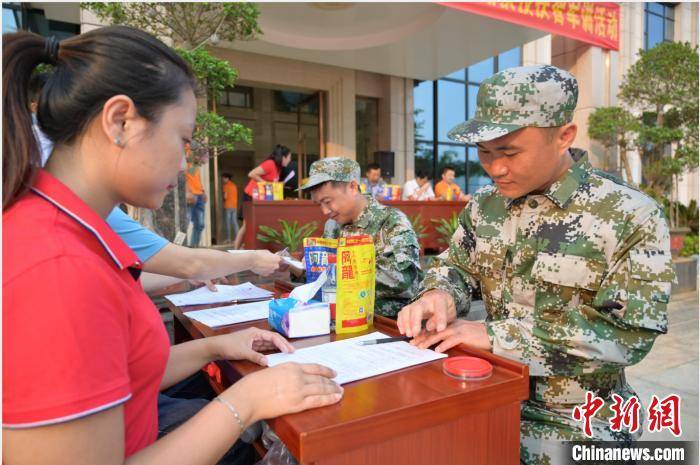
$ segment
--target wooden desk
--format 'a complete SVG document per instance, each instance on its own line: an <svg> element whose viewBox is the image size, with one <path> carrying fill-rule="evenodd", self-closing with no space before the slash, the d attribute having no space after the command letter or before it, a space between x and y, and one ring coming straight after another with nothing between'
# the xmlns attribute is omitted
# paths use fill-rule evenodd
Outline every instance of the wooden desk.
<svg viewBox="0 0 700 465"><path fill-rule="evenodd" d="M250 249L271 248L276 251L275 245L262 242L257 239L259 225L265 225L280 230L280 218L289 222L298 221L301 225L315 221L319 224L314 234L321 237L326 219L321 212L320 207L309 200L298 200L264 201L255 200L243 202L243 217L246 222L245 248ZM432 219L448 219L455 213L459 213L465 206L465 202L451 201L405 201L382 201L382 203L399 209L412 218L420 214L422 222L426 229L424 238L420 239L421 246L424 250L440 251L446 248L446 244L441 242Z"/></svg>
<svg viewBox="0 0 700 465"><path fill-rule="evenodd" d="M346 384L343 399L335 405L285 416L269 421L270 425L300 463L307 465L383 465L391 464L414 465L486 464L501 465L519 464L519 442L520 402L528 398L528 370L525 366L482 351L460 348L449 351L450 355L474 355L487 359L494 364L493 376L483 381L461 382L443 374L441 360ZM175 342L226 333L253 326L270 329L266 320L238 324L214 330L184 316L185 312L208 307L198 306L181 308L168 304L175 317ZM223 377L227 384L261 368L249 362L219 361ZM336 334L291 341L297 348L325 343L336 339ZM374 329L394 335L398 333L394 320L377 317Z"/></svg>

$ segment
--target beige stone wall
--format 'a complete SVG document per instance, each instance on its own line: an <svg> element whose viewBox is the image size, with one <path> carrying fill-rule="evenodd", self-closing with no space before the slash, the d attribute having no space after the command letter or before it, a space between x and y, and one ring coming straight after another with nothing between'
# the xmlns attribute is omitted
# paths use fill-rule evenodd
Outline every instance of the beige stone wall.
<svg viewBox="0 0 700 465"><path fill-rule="evenodd" d="M325 153L329 156L342 156L355 159L355 100L357 79L355 71L347 69L273 57L250 53L219 48L214 48L213 52L215 56L229 61L239 71L239 84L257 87L270 87L294 90L315 91L322 91L326 93L327 110L326 121L326 142ZM371 79L361 81L365 88L372 88Z"/></svg>
<svg viewBox="0 0 700 465"><path fill-rule="evenodd" d="M694 46L698 46L698 2L691 3L682 3L675 7L675 20L674 41L690 42ZM700 185L700 174L698 168L690 171L679 178L677 195L678 200L686 204L693 200L698 200Z"/></svg>
<svg viewBox="0 0 700 465"><path fill-rule="evenodd" d="M245 52L216 48L212 51L217 57L228 60L239 72L239 84L260 87L295 89L307 91L324 91L327 100L325 124L326 142L325 152L327 156L343 156L355 159L355 97L360 96L376 98L379 103L379 150L389 150L395 153L395 177L392 182L403 183L407 174L412 175L414 153L413 148L412 92L413 80L293 60L283 59ZM251 148L255 153L256 162L262 161L266 152L261 152L257 140L270 141L266 134L256 133L255 147ZM264 124L255 124L261 128Z"/></svg>

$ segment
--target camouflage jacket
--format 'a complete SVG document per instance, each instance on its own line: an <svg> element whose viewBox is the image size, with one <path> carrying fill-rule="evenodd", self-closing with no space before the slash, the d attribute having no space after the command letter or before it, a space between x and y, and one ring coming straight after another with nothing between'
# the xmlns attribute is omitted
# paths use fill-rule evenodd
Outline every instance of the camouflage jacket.
<svg viewBox="0 0 700 465"><path fill-rule="evenodd" d="M653 200L611 176L592 168L584 151L573 149L574 166L544 193L511 200L500 195L494 185L479 190L460 215L460 223L447 251L440 255L426 272L420 293L437 287L453 295L460 317L469 311L471 288L480 288L487 311L486 326L494 353L529 365L531 376L561 378L543 387L556 402L571 400L565 393L590 389L603 378L608 378L611 386L621 380L622 367L639 362L650 349L656 336L667 331L667 305L674 276L671 262L669 232L663 212Z"/></svg>
<svg viewBox="0 0 700 465"><path fill-rule="evenodd" d="M371 196L366 194L368 204L356 221L340 227L333 219L326 222L324 230L324 237L335 238L361 234L370 235L374 240L376 263L376 285L375 314L394 318L402 307L410 302L416 293L420 282L423 277L419 261L419 247L417 237L406 215L397 209L382 205Z"/></svg>

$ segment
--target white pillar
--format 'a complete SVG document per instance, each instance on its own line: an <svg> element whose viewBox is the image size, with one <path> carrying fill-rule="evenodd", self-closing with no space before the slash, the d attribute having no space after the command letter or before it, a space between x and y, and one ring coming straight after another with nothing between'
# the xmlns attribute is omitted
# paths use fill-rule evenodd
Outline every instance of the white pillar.
<svg viewBox="0 0 700 465"><path fill-rule="evenodd" d="M355 75L353 70L344 70L342 77L331 86L328 91L327 137L326 144L326 156L339 156L356 159L356 154L355 93Z"/></svg>
<svg viewBox="0 0 700 465"><path fill-rule="evenodd" d="M530 66L540 64L551 64L552 52L552 35L548 35L527 43L522 46L522 62L523 66Z"/></svg>

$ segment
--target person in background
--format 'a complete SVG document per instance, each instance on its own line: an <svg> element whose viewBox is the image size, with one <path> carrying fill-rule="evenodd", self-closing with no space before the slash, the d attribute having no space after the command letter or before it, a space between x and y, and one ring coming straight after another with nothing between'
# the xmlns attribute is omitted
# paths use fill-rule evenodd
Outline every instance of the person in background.
<svg viewBox="0 0 700 465"><path fill-rule="evenodd" d="M238 191L237 187L233 181L230 173L225 173L222 175L223 187L222 185L224 204L224 217L226 228L226 241L231 243L231 233L233 228L233 237L235 238L238 234L239 229L238 218Z"/></svg>
<svg viewBox="0 0 700 465"><path fill-rule="evenodd" d="M192 225L192 233L189 245L191 247L199 247L201 239L201 234L204 228L205 209L207 198L200 176L200 167L189 162L185 173L186 183L186 200L188 211L188 218Z"/></svg>
<svg viewBox="0 0 700 465"><path fill-rule="evenodd" d="M257 182L275 182L279 181L282 170L291 163L292 155L288 147L278 144L273 150L266 160L248 173L249 181L244 190L243 201L252 201L254 192L258 188ZM234 241L234 249L240 249L244 240L246 229L245 219Z"/></svg>
<svg viewBox="0 0 700 465"><path fill-rule="evenodd" d="M450 200L454 201L456 200L466 202L471 199L471 195L462 193L461 189L455 182L455 167L447 165L443 168L441 176L442 180L435 185L435 194L438 199L443 200Z"/></svg>
<svg viewBox="0 0 700 465"><path fill-rule="evenodd" d="M251 422L339 401L343 390L330 380L334 372L318 365L287 364L250 374L226 390L168 437L157 441L157 393L181 381L212 360L244 359L264 365L263 349L293 350L279 335L258 329L198 340L170 347L161 318L139 284L141 262L104 220L118 203L127 203L142 208L158 209L185 167L185 146L192 137L197 109L194 77L186 62L163 43L141 30L111 25L60 41L24 31L3 36L3 210L3 461L9 464L76 463L209 464L216 462ZM54 147L45 169L41 169L40 151L27 114L29 77L38 63L49 63L55 68L40 97L37 119ZM41 363L49 355L52 363Z"/></svg>
<svg viewBox="0 0 700 465"><path fill-rule="evenodd" d="M248 173L250 180L246 186L244 192L244 200L251 200L253 196L253 192L257 187L257 182L276 182L280 180L281 172L291 162L292 156L288 147L281 145L277 145L265 161Z"/></svg>
<svg viewBox="0 0 700 465"><path fill-rule="evenodd" d="M422 201L435 199L435 194L429 181L428 175L422 171L418 169L415 179L405 183L402 190L402 200L417 200Z"/></svg>
<svg viewBox="0 0 700 465"><path fill-rule="evenodd" d="M372 195L375 198L382 198L384 194L385 184L381 176L381 168L379 164L375 163L371 163L366 166L365 177L361 179L361 187L364 193Z"/></svg>
<svg viewBox="0 0 700 465"><path fill-rule="evenodd" d="M375 314L395 318L399 310L415 296L418 284L423 277L419 256L420 248L417 236L407 216L398 209L381 204L369 193L362 194L359 188L360 166L356 161L340 157L331 157L316 161L310 166L309 176L300 189L310 192L311 199L320 206L322 213L329 219L325 222L323 237L334 239L356 235L368 235L372 237L376 253L376 287Z"/></svg>

